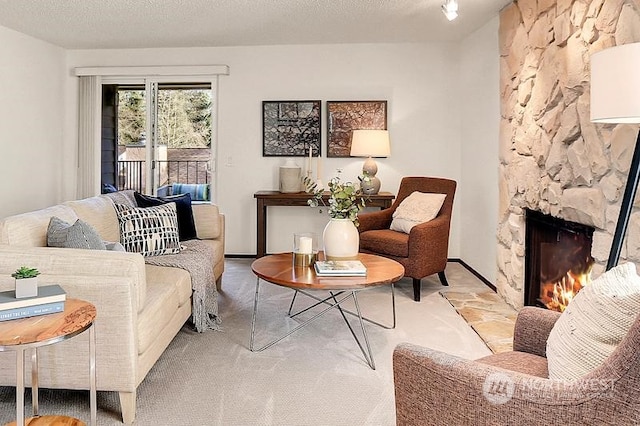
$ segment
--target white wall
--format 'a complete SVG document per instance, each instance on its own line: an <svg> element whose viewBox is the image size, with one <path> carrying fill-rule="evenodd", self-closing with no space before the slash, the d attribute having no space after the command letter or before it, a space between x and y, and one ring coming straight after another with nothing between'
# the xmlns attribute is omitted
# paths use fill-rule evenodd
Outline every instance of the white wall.
<svg viewBox="0 0 640 426"><path fill-rule="evenodd" d="M252 195L259 190L278 189L278 167L284 163L284 158L262 157L261 101L322 99L322 133L324 181L333 176L337 167L344 168L343 177L354 179L360 173L363 162L360 158L326 158L326 100L388 100L388 127L391 133L392 156L378 161L382 190L396 193L401 177L411 175L440 176L461 181L460 110L456 95L458 62L458 45L448 43L396 44L283 46L218 48L97 50L68 51L69 75L76 66L179 65L223 64L230 66L230 75L221 77L219 83L218 205L226 215L226 254L256 254L256 202ZM290 251L293 233L297 231L316 231L320 234L329 217L303 207L269 207L268 252ZM455 206L449 257L460 257L460 218L463 208ZM77 88L75 78L70 77L68 83L67 116L76 117ZM75 162L75 144L69 138L66 158ZM69 120L67 131L73 134L76 123ZM68 183L69 191L75 190L75 184ZM225 165L230 157L232 166Z"/></svg>
<svg viewBox="0 0 640 426"><path fill-rule="evenodd" d="M495 285L496 279L496 233L498 218L498 157L500 112L499 87L499 63L498 34L499 18L495 18L464 40L460 48L460 77L461 163L461 179L459 187L460 202L457 207L462 211L460 229L460 258Z"/></svg>
<svg viewBox="0 0 640 426"><path fill-rule="evenodd" d="M0 27L0 148L2 158L0 170L1 192L3 201L0 205L0 217L48 206L60 200L62 188L62 153L64 106L64 88L65 55L64 50L4 27Z"/></svg>

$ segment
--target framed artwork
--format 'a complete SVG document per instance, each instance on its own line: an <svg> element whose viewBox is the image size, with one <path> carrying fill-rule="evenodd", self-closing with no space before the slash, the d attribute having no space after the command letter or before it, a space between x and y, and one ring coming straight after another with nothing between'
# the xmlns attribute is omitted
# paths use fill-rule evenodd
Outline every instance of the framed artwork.
<svg viewBox="0 0 640 426"><path fill-rule="evenodd" d="M310 101L262 101L263 117L263 156L276 156L299 157L308 155L310 146L313 151L313 156L321 155L321 127L320 123L321 105L321 100L312 100Z"/></svg>
<svg viewBox="0 0 640 426"><path fill-rule="evenodd" d="M387 130L387 101L327 101L327 157L349 157L350 155L352 130L361 129Z"/></svg>

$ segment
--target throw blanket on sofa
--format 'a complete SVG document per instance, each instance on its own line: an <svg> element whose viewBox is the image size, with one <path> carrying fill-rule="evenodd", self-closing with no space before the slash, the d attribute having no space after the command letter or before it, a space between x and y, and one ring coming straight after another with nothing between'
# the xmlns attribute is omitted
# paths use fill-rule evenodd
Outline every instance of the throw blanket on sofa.
<svg viewBox="0 0 640 426"><path fill-rule="evenodd" d="M203 332L207 330L219 330L221 321L218 315L217 292L214 278L211 249L209 245L199 240L189 240L182 243L183 248L179 254L169 254L152 257L145 257L145 262L151 265L173 267L184 269L190 273L193 293L192 298L192 320L197 332Z"/></svg>

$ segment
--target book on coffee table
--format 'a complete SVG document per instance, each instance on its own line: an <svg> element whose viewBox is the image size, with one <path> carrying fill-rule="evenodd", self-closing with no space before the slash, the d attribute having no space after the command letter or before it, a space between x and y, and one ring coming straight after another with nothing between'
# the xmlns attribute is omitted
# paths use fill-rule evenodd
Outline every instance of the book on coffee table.
<svg viewBox="0 0 640 426"><path fill-rule="evenodd" d="M38 286L38 292L37 296L21 298L16 298L14 289L0 292L0 311L11 309L22 308L39 305L57 302L64 302L66 298L66 292L57 284Z"/></svg>
<svg viewBox="0 0 640 426"><path fill-rule="evenodd" d="M358 260L345 260L341 261L316 261L314 265L317 276L366 276L366 268L362 262Z"/></svg>

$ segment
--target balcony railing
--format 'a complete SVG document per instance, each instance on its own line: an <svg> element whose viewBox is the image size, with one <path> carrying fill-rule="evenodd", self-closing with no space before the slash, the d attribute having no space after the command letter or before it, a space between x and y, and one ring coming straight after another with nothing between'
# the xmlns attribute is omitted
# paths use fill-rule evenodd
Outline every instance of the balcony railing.
<svg viewBox="0 0 640 426"><path fill-rule="evenodd" d="M155 172L159 188L175 183L198 184L205 184L209 182L208 160L162 160L156 162ZM117 162L117 169L118 173L117 184L118 190L122 190L131 189L140 192L145 192L146 170L146 161L142 160L126 160Z"/></svg>

